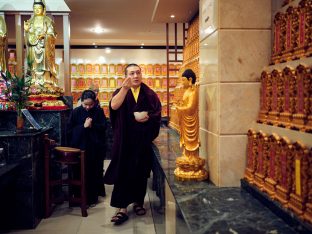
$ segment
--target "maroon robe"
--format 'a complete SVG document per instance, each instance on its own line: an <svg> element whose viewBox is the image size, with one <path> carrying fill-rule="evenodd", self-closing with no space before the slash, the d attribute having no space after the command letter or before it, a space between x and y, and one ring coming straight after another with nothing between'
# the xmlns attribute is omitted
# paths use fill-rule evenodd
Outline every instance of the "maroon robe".
<svg viewBox="0 0 312 234"><path fill-rule="evenodd" d="M158 136L160 127L161 115L161 104L155 92L142 83L137 101L136 103L131 90L129 90L122 105L117 110L113 110L110 102L110 115L113 131L112 159L104 177L104 182L108 184L114 184L110 205L119 208L125 208L130 204L134 202L138 204L143 205L146 192L147 180L151 171L153 155L151 144L154 139ZM148 111L149 120L144 123L140 123L135 120L134 115L135 111ZM113 97L121 90L119 89L114 92Z"/></svg>
<svg viewBox="0 0 312 234"><path fill-rule="evenodd" d="M160 127L161 117L161 104L156 93L143 83L142 82L139 95L136 103L131 90L129 90L122 105L117 110L113 110L110 102L110 118L113 130L113 141L111 162L105 174L104 180L106 184L114 184L119 183L120 186L124 184L128 187L133 185L138 178L148 178L151 170L153 154L151 144L154 139L158 136ZM143 123L136 122L133 112L139 112L141 111L148 111L149 119L147 122ZM121 89L117 89L112 96L115 96Z"/></svg>

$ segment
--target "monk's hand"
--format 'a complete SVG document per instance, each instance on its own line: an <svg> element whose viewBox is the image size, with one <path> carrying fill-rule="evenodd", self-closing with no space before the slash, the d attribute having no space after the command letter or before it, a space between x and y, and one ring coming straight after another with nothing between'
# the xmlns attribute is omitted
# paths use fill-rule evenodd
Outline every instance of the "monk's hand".
<svg viewBox="0 0 312 234"><path fill-rule="evenodd" d="M136 119L137 122L144 123L144 122L148 121L149 117L147 114L146 116L140 119Z"/></svg>
<svg viewBox="0 0 312 234"><path fill-rule="evenodd" d="M90 128L92 125L92 118L87 117L85 121L84 126L86 128Z"/></svg>
<svg viewBox="0 0 312 234"><path fill-rule="evenodd" d="M124 89L129 90L131 87L132 86L131 79L132 78L128 77L126 78L125 78L122 84L122 88L126 88Z"/></svg>

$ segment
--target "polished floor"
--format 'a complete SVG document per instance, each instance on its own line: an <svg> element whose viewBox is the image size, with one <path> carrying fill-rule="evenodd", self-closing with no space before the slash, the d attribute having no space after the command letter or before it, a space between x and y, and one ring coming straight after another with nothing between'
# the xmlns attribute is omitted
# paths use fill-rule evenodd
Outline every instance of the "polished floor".
<svg viewBox="0 0 312 234"><path fill-rule="evenodd" d="M80 207L70 208L68 207L68 203L65 203L61 206L57 207L50 218L42 220L35 230L25 230L13 231L9 233L29 234L27 233L46 234L54 234L58 233L65 234L112 234L116 233L121 234L155 234L155 230L151 211L148 193L145 198L145 207L147 211L146 216L136 216L132 210L132 205L128 210L129 220L119 226L115 226L110 220L115 213L116 209L110 206L110 199L113 186L105 186L107 195L105 198L101 198L98 204L94 207L88 209L88 217L81 217ZM107 167L109 161L105 160L105 167Z"/></svg>

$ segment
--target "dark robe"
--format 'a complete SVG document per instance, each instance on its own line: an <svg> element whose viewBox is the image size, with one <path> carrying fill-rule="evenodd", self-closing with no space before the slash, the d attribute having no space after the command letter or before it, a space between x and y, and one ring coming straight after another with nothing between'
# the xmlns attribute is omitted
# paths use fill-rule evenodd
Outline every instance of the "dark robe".
<svg viewBox="0 0 312 234"><path fill-rule="evenodd" d="M154 139L158 136L160 127L161 117L161 104L155 92L142 82L138 99L136 104L132 91L129 90L122 105L117 110L113 110L110 102L110 118L113 130L113 135L112 158L110 164L105 173L104 180L105 184L114 184L114 190L116 187L121 188L117 191L113 191L111 205L117 207L124 207L134 202L139 202L138 199L142 201L142 196L145 196L144 185L146 191L146 182L151 172L153 155L151 144ZM135 120L133 112L148 111L149 119L146 123L140 123ZM112 96L115 96L121 89L117 89ZM139 196L137 192L141 194Z"/></svg>
<svg viewBox="0 0 312 234"><path fill-rule="evenodd" d="M69 144L72 147L78 148L85 151L86 155L86 188L88 203L90 204L94 204L98 201L98 196L102 193L104 189L103 176L103 161L105 157L105 140L106 122L106 118L104 114L103 109L99 107L94 107L87 112L81 105L72 111L68 124L67 129ZM92 128L84 128L84 123L87 117L92 118Z"/></svg>

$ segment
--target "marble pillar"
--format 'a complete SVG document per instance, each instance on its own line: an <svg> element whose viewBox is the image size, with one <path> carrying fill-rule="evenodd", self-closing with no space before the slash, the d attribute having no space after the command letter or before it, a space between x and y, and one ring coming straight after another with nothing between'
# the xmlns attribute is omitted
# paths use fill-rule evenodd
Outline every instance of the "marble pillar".
<svg viewBox="0 0 312 234"><path fill-rule="evenodd" d="M252 0L248 1L240 0L235 1L229 0L200 0L200 101L199 105L200 125L200 139L201 143L200 156L205 157L208 164L209 178L215 185L224 187L239 186L244 173L246 160L247 132L250 126L257 118L260 101L260 76L263 67L269 63L271 50L271 0Z"/></svg>

